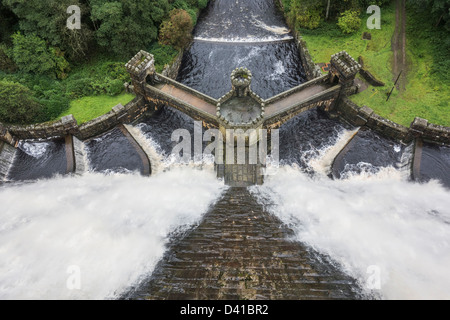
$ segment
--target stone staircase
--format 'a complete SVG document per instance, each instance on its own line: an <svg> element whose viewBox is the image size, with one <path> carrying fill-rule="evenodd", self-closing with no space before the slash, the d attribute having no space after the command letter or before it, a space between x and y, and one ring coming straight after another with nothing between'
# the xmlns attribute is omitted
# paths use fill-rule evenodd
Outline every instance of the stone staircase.
<svg viewBox="0 0 450 320"><path fill-rule="evenodd" d="M306 246L292 240L293 232L272 215L266 212L245 188L231 188L204 218L200 225L183 236L172 242L166 254L157 266L151 277L125 295L124 299L177 300L260 300L269 299L273 300L326 299L353 299L364 298L355 280L339 271L329 259L318 254Z"/></svg>

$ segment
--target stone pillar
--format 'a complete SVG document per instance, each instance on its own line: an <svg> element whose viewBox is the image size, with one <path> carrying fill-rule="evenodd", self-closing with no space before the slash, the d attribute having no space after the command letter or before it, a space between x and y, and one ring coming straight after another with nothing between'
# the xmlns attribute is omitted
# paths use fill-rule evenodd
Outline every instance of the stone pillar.
<svg viewBox="0 0 450 320"><path fill-rule="evenodd" d="M246 68L237 68L232 72L231 76L232 88L235 93L236 97L244 97L250 94L250 87L252 79L252 75L250 71Z"/></svg>
<svg viewBox="0 0 450 320"><path fill-rule="evenodd" d="M15 146L16 142L16 140L4 126L0 123L0 141L3 141L7 143L12 146Z"/></svg>
<svg viewBox="0 0 450 320"><path fill-rule="evenodd" d="M135 95L145 97L145 87L146 83L153 84L155 83L155 77L156 73L154 56L147 52L142 50L132 58L126 65L127 70L130 74L132 81L132 85L134 89Z"/></svg>
<svg viewBox="0 0 450 320"><path fill-rule="evenodd" d="M411 124L409 130L411 136L415 138L417 138L423 136L428 127L428 120L417 117L416 117L412 123Z"/></svg>
<svg viewBox="0 0 450 320"><path fill-rule="evenodd" d="M349 90L353 85L355 77L361 68L361 65L355 60L345 51L341 51L331 57L330 80L333 81L337 77L342 87L345 92Z"/></svg>

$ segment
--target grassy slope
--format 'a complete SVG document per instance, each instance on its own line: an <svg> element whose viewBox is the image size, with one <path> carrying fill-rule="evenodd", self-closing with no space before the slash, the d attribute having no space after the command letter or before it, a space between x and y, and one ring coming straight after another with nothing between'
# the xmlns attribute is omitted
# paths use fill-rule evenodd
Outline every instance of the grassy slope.
<svg viewBox="0 0 450 320"><path fill-rule="evenodd" d="M96 118L110 111L116 105L120 103L124 105L133 100L135 96L130 94L123 94L116 96L110 96L104 95L83 97L83 98L71 101L69 109L62 114L61 116L72 114L78 122L80 124L84 123L88 121Z"/></svg>
<svg viewBox="0 0 450 320"><path fill-rule="evenodd" d="M352 100L359 105L367 105L380 115L408 127L416 116L428 119L432 123L450 126L450 115L448 102L450 97L448 84L441 81L438 74L430 75L430 67L436 58L431 54L433 33L423 33L423 31L429 21L425 19L419 20L417 16L409 17L408 40L407 44L410 67L408 71L408 80L406 91L402 93L395 90L390 100L386 103L386 93L390 91L394 82L391 67L393 56L391 49L391 39L395 29L395 6L394 4L382 8L382 30L367 30L364 18L359 31L351 35L342 35L334 23L324 23L319 29L311 31L307 30L301 30L303 38L307 41L309 50L315 62L328 62L331 55L342 50L346 51L355 58L360 56L364 58L366 68L379 79L386 83L385 87L377 88L371 87L358 95L352 96ZM362 40L361 36L364 31L369 31L372 35L372 41Z"/></svg>

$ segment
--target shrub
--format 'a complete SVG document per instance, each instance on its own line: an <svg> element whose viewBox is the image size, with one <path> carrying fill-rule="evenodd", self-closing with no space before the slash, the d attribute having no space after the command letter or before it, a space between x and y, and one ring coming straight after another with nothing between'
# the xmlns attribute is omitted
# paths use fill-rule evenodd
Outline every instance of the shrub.
<svg viewBox="0 0 450 320"><path fill-rule="evenodd" d="M19 32L12 36L13 41L12 58L20 70L37 74L55 75L58 79L63 79L67 77L66 73L69 68L69 63L65 60L64 55L58 48L47 48L47 45L45 41L34 34L28 35L23 35Z"/></svg>
<svg viewBox="0 0 450 320"><path fill-rule="evenodd" d="M178 49L181 49L185 47L190 43L191 37L191 33L193 29L193 22L188 12L184 10L180 9L175 9L170 12L170 18L162 23L160 33L159 40L161 44L170 45Z"/></svg>
<svg viewBox="0 0 450 320"><path fill-rule="evenodd" d="M361 19L359 14L357 11L349 10L348 10L343 13L342 13L340 19L339 17L338 22L337 24L342 31L343 33L348 34L358 31L361 25Z"/></svg>
<svg viewBox="0 0 450 320"><path fill-rule="evenodd" d="M10 72L15 72L17 68L17 67L14 62L9 56L10 53L8 49L5 45L1 44L0 45L0 69L1 71Z"/></svg>
<svg viewBox="0 0 450 320"><path fill-rule="evenodd" d="M313 8L307 10L303 13L297 17L297 26L295 27L301 27L309 29L315 29L319 27L321 19L321 11L317 9Z"/></svg>
<svg viewBox="0 0 450 320"><path fill-rule="evenodd" d="M118 79L116 79L109 82L106 88L106 93L111 96L115 96L121 94L124 90L124 82Z"/></svg>
<svg viewBox="0 0 450 320"><path fill-rule="evenodd" d="M87 78L80 78L82 79L72 80L67 83L66 92L67 96L72 99L76 99L79 98L93 94L93 91L91 85L91 79Z"/></svg>
<svg viewBox="0 0 450 320"><path fill-rule="evenodd" d="M33 123L36 117L41 110L41 105L37 102L32 93L28 88L18 83L7 81L0 81L0 121L13 124L28 124Z"/></svg>

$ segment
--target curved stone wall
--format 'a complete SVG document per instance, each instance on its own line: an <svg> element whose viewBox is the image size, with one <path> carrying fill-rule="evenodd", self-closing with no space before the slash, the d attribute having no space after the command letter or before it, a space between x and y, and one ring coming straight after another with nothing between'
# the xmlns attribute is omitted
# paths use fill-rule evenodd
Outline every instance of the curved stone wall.
<svg viewBox="0 0 450 320"><path fill-rule="evenodd" d="M365 126L387 137L403 142L408 143L417 138L436 143L445 144L450 145L450 128L443 126L433 124L428 122L428 120L417 117L415 119L411 124L409 128L398 124L382 117L377 114L370 108L366 106L360 107L345 96L336 107L330 112L332 116L337 114L341 118L352 125L359 126Z"/></svg>
<svg viewBox="0 0 450 320"><path fill-rule="evenodd" d="M119 124L127 123L131 123L143 116L149 109L143 98L137 97L125 106L119 105L113 107L111 111L95 119L78 126L76 119L71 115L63 117L57 121L25 126L15 125L5 125L0 123L0 140L5 142L11 145L15 145L18 140L54 138L59 137L64 137L68 135L72 135L82 140L84 140L99 135L113 128Z"/></svg>

